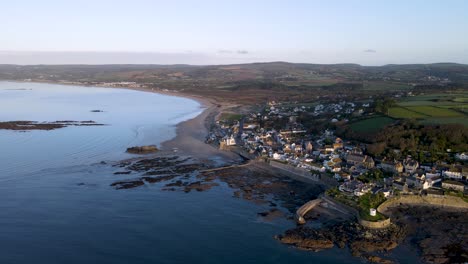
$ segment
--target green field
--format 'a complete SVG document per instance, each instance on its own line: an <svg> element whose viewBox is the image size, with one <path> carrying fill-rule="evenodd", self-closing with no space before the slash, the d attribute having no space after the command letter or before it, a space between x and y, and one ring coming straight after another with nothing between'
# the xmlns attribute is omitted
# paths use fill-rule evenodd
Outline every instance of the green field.
<svg viewBox="0 0 468 264"><path fill-rule="evenodd" d="M403 107L393 107L389 109L388 114L389 116L394 118L411 119L424 118L428 117L428 116L415 112Z"/></svg>
<svg viewBox="0 0 468 264"><path fill-rule="evenodd" d="M420 105L422 106L413 106L405 107L408 109L414 112L421 113L421 114L433 117L459 117L463 116L463 114L446 108L443 108L431 106L427 106Z"/></svg>
<svg viewBox="0 0 468 264"><path fill-rule="evenodd" d="M444 117L436 117L428 118L423 120L422 123L427 124L462 124L468 127L468 117L464 116L462 117L454 117L450 118Z"/></svg>
<svg viewBox="0 0 468 264"><path fill-rule="evenodd" d="M395 120L391 118L382 116L377 116L379 117L374 117L362 120L356 122L351 124L351 129L357 132L362 132L366 133L370 132L374 132L378 131L387 125L392 124Z"/></svg>
<svg viewBox="0 0 468 264"><path fill-rule="evenodd" d="M400 83L384 82L371 81L369 82L365 82L363 85L363 90L368 90L370 91L375 90L379 91L382 90L406 90L410 88L410 86L409 85Z"/></svg>
<svg viewBox="0 0 468 264"><path fill-rule="evenodd" d="M447 124L456 123L463 124L468 126L468 93L459 92L461 93L433 94L429 94L407 97L397 102L397 106L390 108L388 114L390 117L402 119L409 118L419 119L422 123L439 124Z"/></svg>
<svg viewBox="0 0 468 264"><path fill-rule="evenodd" d="M468 97L457 97L459 98L454 98L453 101L455 102L468 103Z"/></svg>

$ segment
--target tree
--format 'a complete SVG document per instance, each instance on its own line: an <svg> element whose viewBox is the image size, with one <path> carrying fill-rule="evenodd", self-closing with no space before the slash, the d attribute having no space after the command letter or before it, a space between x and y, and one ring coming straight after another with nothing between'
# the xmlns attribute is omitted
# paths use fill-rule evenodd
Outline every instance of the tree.
<svg viewBox="0 0 468 264"><path fill-rule="evenodd" d="M378 142L370 145L368 145L367 150L369 153L375 156L379 156L380 155L384 152L387 147L387 146L386 142Z"/></svg>
<svg viewBox="0 0 468 264"><path fill-rule="evenodd" d="M378 112L383 113L388 115L389 113L389 109L394 106L395 106L396 103L394 99L390 98L386 98L383 100L377 100L375 103L375 110Z"/></svg>
<svg viewBox="0 0 468 264"><path fill-rule="evenodd" d="M370 193L366 193L360 197L359 198L358 204L361 209L366 211L370 209L371 208L376 208L382 203L386 200L385 197L383 193L374 194Z"/></svg>

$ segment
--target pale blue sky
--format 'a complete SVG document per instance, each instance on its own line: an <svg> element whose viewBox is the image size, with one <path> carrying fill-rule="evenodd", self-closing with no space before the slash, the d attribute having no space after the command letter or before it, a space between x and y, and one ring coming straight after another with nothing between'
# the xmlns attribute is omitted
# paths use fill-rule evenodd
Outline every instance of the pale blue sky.
<svg viewBox="0 0 468 264"><path fill-rule="evenodd" d="M261 0L209 1L91 0L68 1L64 0L16 0L0 2L0 63L34 64L39 63L146 63L167 64L175 63L210 64L281 60L294 62L327 63L349 62L370 65L378 65L392 63L468 62L468 0L427 0L385 1L381 0L289 1Z"/></svg>

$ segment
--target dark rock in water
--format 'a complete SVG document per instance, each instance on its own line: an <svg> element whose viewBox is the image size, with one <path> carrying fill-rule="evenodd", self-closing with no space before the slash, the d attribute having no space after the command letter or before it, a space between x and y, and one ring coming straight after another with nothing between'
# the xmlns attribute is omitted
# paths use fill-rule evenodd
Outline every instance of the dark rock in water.
<svg viewBox="0 0 468 264"><path fill-rule="evenodd" d="M176 186L174 187L179 187L183 186L183 182L180 180L178 180L175 182L164 185L167 187L172 187Z"/></svg>
<svg viewBox="0 0 468 264"><path fill-rule="evenodd" d="M278 209L277 208L273 208L268 211L260 212L257 214L262 217L263 217L264 220L268 221L272 221L277 218L282 218L284 217L284 213Z"/></svg>
<svg viewBox="0 0 468 264"><path fill-rule="evenodd" d="M384 259L380 257L376 256L368 255L370 256L364 256L368 261L372 263L387 264L393 264L394 262L390 260Z"/></svg>
<svg viewBox="0 0 468 264"><path fill-rule="evenodd" d="M94 121L81 121L63 120L59 120L61 121L47 122L25 121L16 121L0 122L0 129L11 130L23 131L36 130L52 130L66 127L71 126L101 126L105 124L99 124Z"/></svg>
<svg viewBox="0 0 468 264"><path fill-rule="evenodd" d="M139 179L137 180L121 181L112 183L111 186L116 188L117 189L128 189L133 188L144 185L144 184L143 180Z"/></svg>
<svg viewBox="0 0 468 264"><path fill-rule="evenodd" d="M216 183L203 183L199 181L197 181L189 184L184 188L184 192L188 193L189 192L192 190L195 190L200 192L208 190L215 186L216 186L220 185Z"/></svg>
<svg viewBox="0 0 468 264"><path fill-rule="evenodd" d="M179 175L168 175L166 176L150 177L146 176L141 178L143 180L149 183L156 183L171 180Z"/></svg>
<svg viewBox="0 0 468 264"><path fill-rule="evenodd" d="M134 154L144 154L153 153L158 151L158 148L154 145L151 145L147 146L138 146L127 148L126 152Z"/></svg>
<svg viewBox="0 0 468 264"><path fill-rule="evenodd" d="M117 171L119 172L115 172L112 174L119 175L125 174L129 174L132 172L130 171Z"/></svg>
<svg viewBox="0 0 468 264"><path fill-rule="evenodd" d="M467 240L468 229L466 211L461 210L437 208L426 206L401 207L391 209L391 213L396 222L406 225L411 239L409 245L417 247L421 254L423 262L432 263L468 263L468 238Z"/></svg>
<svg viewBox="0 0 468 264"><path fill-rule="evenodd" d="M298 228L299 229L290 230L286 231L285 234L277 237L282 243L287 244L293 245L301 249L316 251L332 248L335 246L332 240L326 237L323 233L316 231L312 229Z"/></svg>
<svg viewBox="0 0 468 264"><path fill-rule="evenodd" d="M90 112L98 113L101 112L105 112L102 110L92 110Z"/></svg>
<svg viewBox="0 0 468 264"><path fill-rule="evenodd" d="M57 123L40 123L32 121L10 121L6 122L0 122L0 129L11 130L20 130L24 131L31 130L52 130L60 128L66 127L66 124L62 123L61 124Z"/></svg>

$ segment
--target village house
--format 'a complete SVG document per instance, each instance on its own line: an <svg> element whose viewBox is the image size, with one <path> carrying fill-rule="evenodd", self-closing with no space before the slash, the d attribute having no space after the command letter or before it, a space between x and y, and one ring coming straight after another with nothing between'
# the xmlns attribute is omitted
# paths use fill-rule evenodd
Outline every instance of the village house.
<svg viewBox="0 0 468 264"><path fill-rule="evenodd" d="M233 135L229 136L231 137L228 137L225 139L227 147L228 146L234 146L236 145L236 141Z"/></svg>
<svg viewBox="0 0 468 264"><path fill-rule="evenodd" d="M311 154L312 154L313 150L313 143L312 145L311 141L308 141L305 148L306 148L306 153Z"/></svg>
<svg viewBox="0 0 468 264"><path fill-rule="evenodd" d="M352 180L347 182L346 182L339 186L339 190L345 194L352 195L354 195L354 191L359 189L363 187L364 185L362 182L354 180Z"/></svg>
<svg viewBox="0 0 468 264"><path fill-rule="evenodd" d="M421 165L420 163L420 168L425 170L426 171L432 171L434 168L433 164L429 163L422 163Z"/></svg>
<svg viewBox="0 0 468 264"><path fill-rule="evenodd" d="M382 193L386 199L387 198L391 195L391 189L389 188L382 188L380 189L375 193L379 194L377 193Z"/></svg>
<svg viewBox="0 0 468 264"><path fill-rule="evenodd" d="M355 196L359 196L358 197L370 192L372 189L372 187L368 185L364 184L363 186L355 190L354 193Z"/></svg>
<svg viewBox="0 0 468 264"><path fill-rule="evenodd" d="M331 145L325 145L324 150L326 152L333 152L334 150L333 146Z"/></svg>
<svg viewBox="0 0 468 264"><path fill-rule="evenodd" d="M272 154L272 158L276 160L282 160L284 159L284 155L282 155L278 153L277 154L276 152Z"/></svg>
<svg viewBox="0 0 468 264"><path fill-rule="evenodd" d="M348 164L351 164L355 166L361 165L369 169L374 167L375 165L375 163L372 157L366 155L350 153L346 156L346 160Z"/></svg>
<svg viewBox="0 0 468 264"><path fill-rule="evenodd" d="M394 161L387 160L385 159L381 161L380 167L382 170L391 172L396 173L402 173L404 168L401 162L393 160Z"/></svg>
<svg viewBox="0 0 468 264"><path fill-rule="evenodd" d="M432 172L427 172L425 173L426 177L426 179L429 179L442 176L439 174L441 173L434 172L436 171L430 171Z"/></svg>
<svg viewBox="0 0 468 264"><path fill-rule="evenodd" d="M335 150L342 149L343 147L343 142L341 138L336 138L335 143L333 145L333 150Z"/></svg>
<svg viewBox="0 0 468 264"><path fill-rule="evenodd" d="M465 185L463 183L455 181L450 180L446 180L442 182L442 188L452 190L464 192L465 188Z"/></svg>
<svg viewBox="0 0 468 264"><path fill-rule="evenodd" d="M419 163L415 160L414 160L409 157L410 158L405 159L403 162L404 169L407 173L411 174L415 172L419 166Z"/></svg>
<svg viewBox="0 0 468 264"><path fill-rule="evenodd" d="M455 155L455 159L456 158L460 160L468 160L468 154L464 152L463 153L459 153Z"/></svg>
<svg viewBox="0 0 468 264"><path fill-rule="evenodd" d="M461 166L451 166L449 169L443 172L443 176L444 176L451 179L461 180L462 179L464 175L463 174L463 167ZM466 179L466 174L465 177Z"/></svg>
<svg viewBox="0 0 468 264"><path fill-rule="evenodd" d="M284 145L283 146L283 151L284 153L288 153L288 154L292 153L292 149L290 144L286 144Z"/></svg>
<svg viewBox="0 0 468 264"><path fill-rule="evenodd" d="M395 189L400 191L404 193L407 193L409 189L407 184L403 182L399 182L395 181L396 182L392 182L394 183L392 184Z"/></svg>
<svg viewBox="0 0 468 264"><path fill-rule="evenodd" d="M423 182L415 177L416 176L411 176L406 178L406 185L407 183L408 187L413 188L422 188L422 186Z"/></svg>
<svg viewBox="0 0 468 264"><path fill-rule="evenodd" d="M296 144L292 144L294 145L294 149L295 153L299 155L300 153L301 155L303 151L302 144L298 143Z"/></svg>
<svg viewBox="0 0 468 264"><path fill-rule="evenodd" d="M334 178L339 181L341 180L342 181L347 181L351 180L351 175L348 173L343 171L339 171L334 174Z"/></svg>
<svg viewBox="0 0 468 264"><path fill-rule="evenodd" d="M441 182L442 181L442 177L440 176L435 176L437 177L426 178L425 183L424 181L423 189L427 189L433 187L437 184Z"/></svg>

